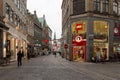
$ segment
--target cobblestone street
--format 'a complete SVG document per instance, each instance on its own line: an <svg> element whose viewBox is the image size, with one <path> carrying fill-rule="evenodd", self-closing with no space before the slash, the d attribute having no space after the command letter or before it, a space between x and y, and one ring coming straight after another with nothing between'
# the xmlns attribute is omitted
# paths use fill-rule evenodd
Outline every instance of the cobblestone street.
<svg viewBox="0 0 120 80"><path fill-rule="evenodd" d="M120 64L119 62L113 63L100 64L90 63L84 62L86 63L80 62L71 62L66 60L62 58L58 55L55 58L53 55L49 55L47 56L41 56L34 58L33 58L29 60L24 60L23 62L23 66L19 67L17 67L17 63L16 62L12 62L10 65L2 67L1 65L0 69L0 80L120 80Z"/></svg>

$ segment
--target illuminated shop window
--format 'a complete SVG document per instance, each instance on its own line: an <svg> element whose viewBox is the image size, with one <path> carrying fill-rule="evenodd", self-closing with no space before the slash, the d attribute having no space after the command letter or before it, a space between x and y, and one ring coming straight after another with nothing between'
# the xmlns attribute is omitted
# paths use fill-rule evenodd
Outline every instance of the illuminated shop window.
<svg viewBox="0 0 120 80"><path fill-rule="evenodd" d="M72 33L73 37L78 36L76 35L82 36L83 39L86 39L86 22L84 21L77 21L79 22L74 22L72 26Z"/></svg>
<svg viewBox="0 0 120 80"><path fill-rule="evenodd" d="M106 61L108 58L109 54L108 50L109 50L108 46L109 46L108 40L109 41L108 39L109 35L109 26L107 22L103 21L94 21L94 44L93 42L94 46L94 51L93 56L96 56L97 54L98 48L100 51L101 56L103 54L105 54L107 56Z"/></svg>

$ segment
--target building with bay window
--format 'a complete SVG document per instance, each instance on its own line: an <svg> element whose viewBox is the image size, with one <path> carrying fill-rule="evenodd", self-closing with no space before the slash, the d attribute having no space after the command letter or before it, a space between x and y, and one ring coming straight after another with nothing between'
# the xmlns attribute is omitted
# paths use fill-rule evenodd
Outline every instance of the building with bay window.
<svg viewBox="0 0 120 80"><path fill-rule="evenodd" d="M112 56L116 54L116 53L120 54L120 22L119 18L120 14L120 1L118 0L63 0L62 5L62 44L67 44L68 46L68 48L66 49L62 49L62 53L64 53L66 58L70 59L68 60L85 61L91 61L92 57L96 55L97 51L97 49L100 49L101 54L104 54L104 52L107 56L106 60L109 60L111 55ZM61 46L64 47L64 46L65 45Z"/></svg>

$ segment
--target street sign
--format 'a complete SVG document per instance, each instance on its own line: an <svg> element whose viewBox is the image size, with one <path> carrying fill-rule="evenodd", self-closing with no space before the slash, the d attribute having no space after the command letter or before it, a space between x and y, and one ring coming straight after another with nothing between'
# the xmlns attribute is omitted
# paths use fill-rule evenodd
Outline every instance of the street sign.
<svg viewBox="0 0 120 80"><path fill-rule="evenodd" d="M65 43L64 48L67 49L68 47L67 43L66 45Z"/></svg>
<svg viewBox="0 0 120 80"><path fill-rule="evenodd" d="M45 39L44 42L47 43L50 41L47 39Z"/></svg>

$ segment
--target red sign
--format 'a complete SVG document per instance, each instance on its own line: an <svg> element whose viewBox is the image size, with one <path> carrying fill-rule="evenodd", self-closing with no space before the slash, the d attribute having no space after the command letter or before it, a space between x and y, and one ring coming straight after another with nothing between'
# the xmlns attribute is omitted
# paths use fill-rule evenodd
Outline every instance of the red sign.
<svg viewBox="0 0 120 80"><path fill-rule="evenodd" d="M82 28L82 24L76 24L76 31L83 29Z"/></svg>
<svg viewBox="0 0 120 80"><path fill-rule="evenodd" d="M44 42L47 43L48 43L48 39L45 39Z"/></svg>
<svg viewBox="0 0 120 80"><path fill-rule="evenodd" d="M67 43L66 45L65 43L64 48L67 49L68 47Z"/></svg>

